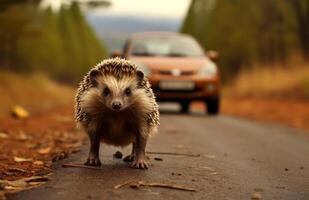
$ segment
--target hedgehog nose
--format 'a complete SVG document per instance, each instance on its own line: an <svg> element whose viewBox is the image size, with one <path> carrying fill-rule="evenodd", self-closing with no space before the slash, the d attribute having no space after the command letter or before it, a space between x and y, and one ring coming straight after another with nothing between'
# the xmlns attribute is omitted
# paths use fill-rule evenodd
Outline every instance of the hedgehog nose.
<svg viewBox="0 0 309 200"><path fill-rule="evenodd" d="M112 106L113 110L117 110L116 111L120 110L120 109L122 105L121 106L121 102L117 101L114 101L112 104Z"/></svg>

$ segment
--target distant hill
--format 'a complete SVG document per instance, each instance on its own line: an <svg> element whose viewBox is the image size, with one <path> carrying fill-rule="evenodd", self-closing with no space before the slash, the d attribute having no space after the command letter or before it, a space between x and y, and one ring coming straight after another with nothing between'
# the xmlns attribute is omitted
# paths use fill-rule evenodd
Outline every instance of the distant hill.
<svg viewBox="0 0 309 200"><path fill-rule="evenodd" d="M97 34L99 38L101 38L107 46L107 47L110 52L116 49L122 49L126 38L130 35L135 32L156 31L178 31L180 27L181 23L181 19L169 18L158 18L146 17L142 18L137 16L114 16L87 14L87 18L89 22L93 27Z"/></svg>

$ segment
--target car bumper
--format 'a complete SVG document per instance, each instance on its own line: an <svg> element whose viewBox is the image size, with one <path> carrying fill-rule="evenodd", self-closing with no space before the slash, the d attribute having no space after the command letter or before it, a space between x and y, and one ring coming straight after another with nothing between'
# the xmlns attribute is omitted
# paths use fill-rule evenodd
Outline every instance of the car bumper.
<svg viewBox="0 0 309 200"><path fill-rule="evenodd" d="M158 101L170 101L193 100L205 100L210 97L219 96L220 90L219 78L217 77L210 78L198 77L192 77L191 79L180 77L175 78L153 77L149 77L149 80L152 86L152 88L155 94ZM168 90L160 88L160 81L164 81L165 80L171 81L173 80L177 80L190 81L194 83L194 89L190 90L176 90L168 89Z"/></svg>

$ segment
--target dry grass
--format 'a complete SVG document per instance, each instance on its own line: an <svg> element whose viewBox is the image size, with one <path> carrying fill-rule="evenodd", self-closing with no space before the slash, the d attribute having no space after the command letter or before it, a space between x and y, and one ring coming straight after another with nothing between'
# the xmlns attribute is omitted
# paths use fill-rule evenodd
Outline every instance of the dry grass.
<svg viewBox="0 0 309 200"><path fill-rule="evenodd" d="M8 115L11 107L15 105L21 105L32 113L36 113L48 110L61 105L67 104L73 102L74 91L71 87L64 85L59 84L54 82L42 74L20 75L10 72L4 71L0 71L0 92L1 96L0 101L0 116L4 116Z"/></svg>
<svg viewBox="0 0 309 200"><path fill-rule="evenodd" d="M225 87L224 91L225 95L232 97L278 97L288 99L309 99L309 64L299 63L301 64L289 64L286 66L275 65L259 67L256 67L251 70L244 71L238 75L233 83Z"/></svg>

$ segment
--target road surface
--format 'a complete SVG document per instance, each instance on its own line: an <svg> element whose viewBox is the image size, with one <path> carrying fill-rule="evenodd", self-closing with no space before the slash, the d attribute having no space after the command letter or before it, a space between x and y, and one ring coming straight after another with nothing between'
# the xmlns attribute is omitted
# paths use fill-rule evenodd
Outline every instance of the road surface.
<svg viewBox="0 0 309 200"><path fill-rule="evenodd" d="M152 165L149 170L139 170L128 168L128 164L112 157L113 152L119 149L107 146L101 147L101 160L104 164L101 169L69 168L62 168L61 163L81 163L85 161L88 149L86 145L80 153L71 155L68 159L63 160L55 164L55 171L48 183L39 188L12 195L8 199L17 200L42 200L55 200L64 199L68 200L91 199L135 199L162 199L166 200L173 199L252 199L293 199L302 200L309 199L309 141L308 134L297 130L270 124L264 124L226 116L210 117L200 114L182 115L168 112L161 115L161 125L159 134L150 139L148 151L200 154L200 157L172 155L159 155L149 154ZM181 191L163 188L143 187L139 189L133 189L128 186L113 190L114 186L131 180L161 183L175 184L195 188L196 192ZM129 153L130 148L120 149L123 153ZM154 160L154 157L162 158L163 161Z"/></svg>

